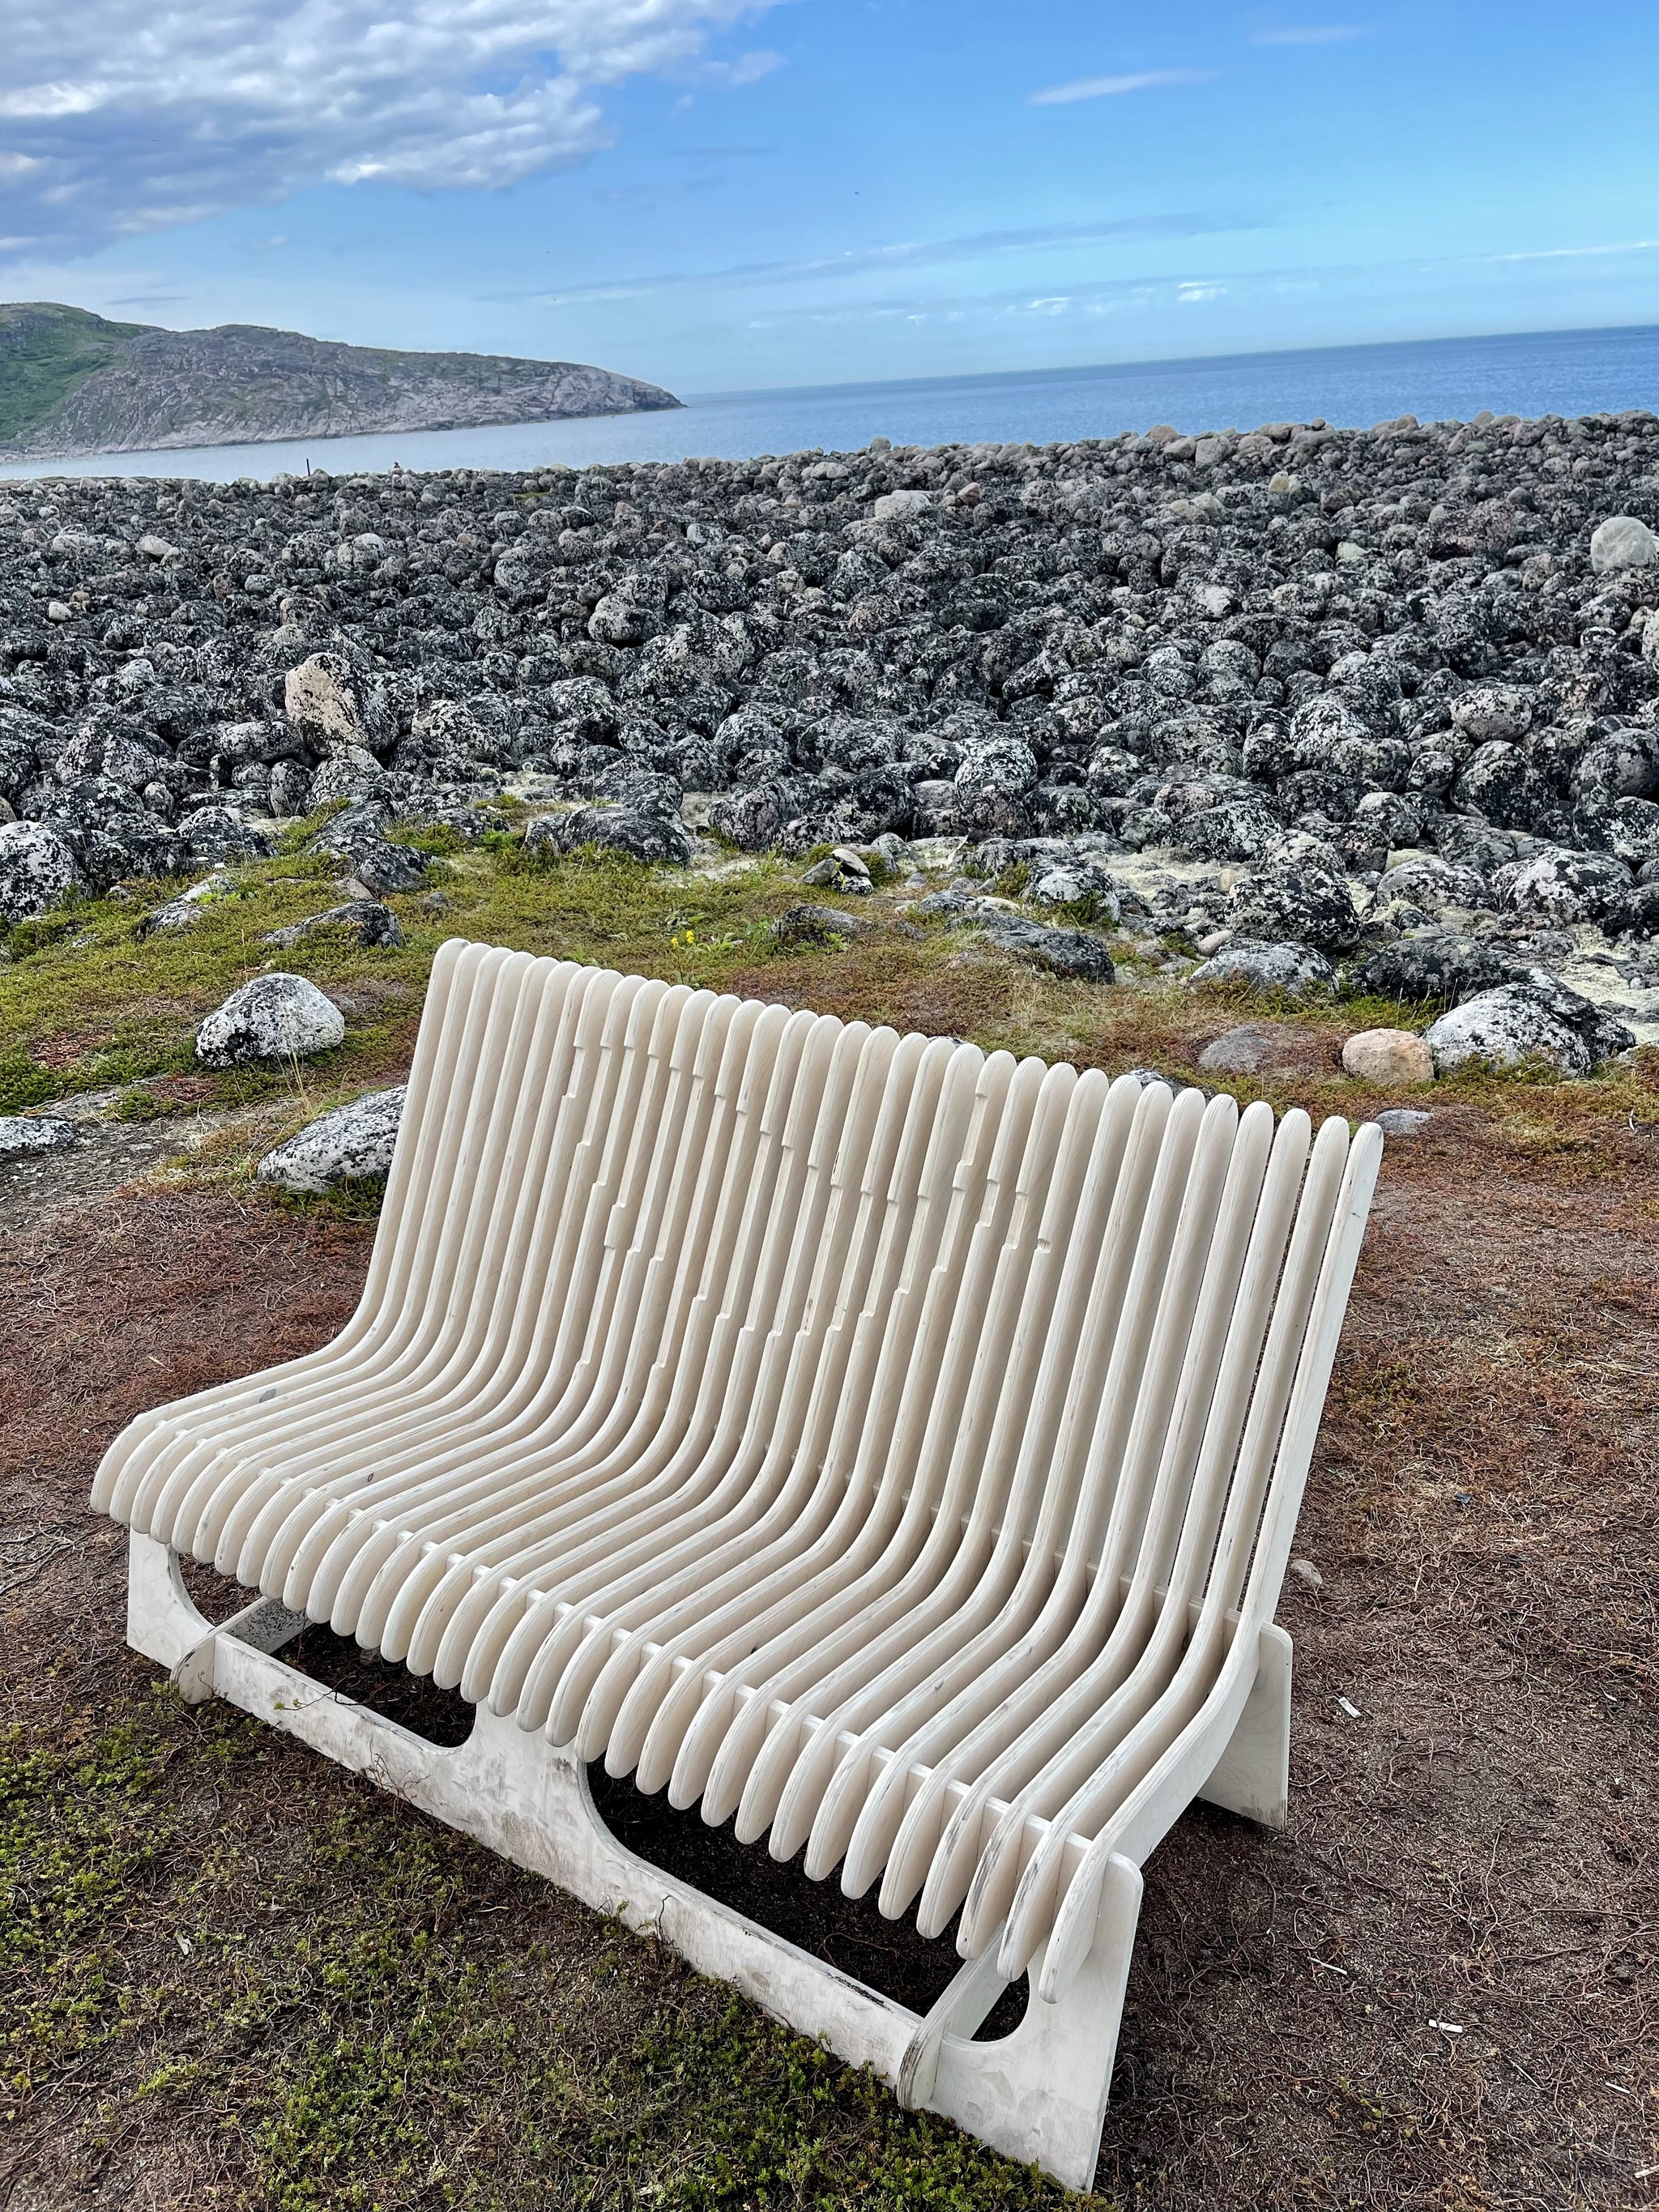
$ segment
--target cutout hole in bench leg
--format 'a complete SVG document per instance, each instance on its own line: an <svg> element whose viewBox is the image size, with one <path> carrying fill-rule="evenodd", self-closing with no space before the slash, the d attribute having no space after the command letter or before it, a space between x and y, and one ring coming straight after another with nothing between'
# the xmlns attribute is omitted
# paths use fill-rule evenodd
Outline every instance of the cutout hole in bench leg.
<svg viewBox="0 0 1659 2212"><path fill-rule="evenodd" d="M835 1877L821 1883L806 1878L799 1857L783 1864L771 1858L764 1843L739 1844L732 1820L716 1829L705 1824L696 1807L677 1812L664 1794L647 1797L628 1778L614 1778L596 1761L586 1769L594 1805L611 1833L630 1851L880 1994L918 2014L927 2014L954 1978L963 1965L955 1949L955 1921L938 1939L923 1939L910 1919L889 1920L880 1913L873 1889L860 1899L846 1897ZM988 2017L997 2035L1009 2033L1023 2014L1027 1983L1023 1979L1000 1999ZM1005 2008L1012 1994L1019 2008L1012 2014Z"/></svg>

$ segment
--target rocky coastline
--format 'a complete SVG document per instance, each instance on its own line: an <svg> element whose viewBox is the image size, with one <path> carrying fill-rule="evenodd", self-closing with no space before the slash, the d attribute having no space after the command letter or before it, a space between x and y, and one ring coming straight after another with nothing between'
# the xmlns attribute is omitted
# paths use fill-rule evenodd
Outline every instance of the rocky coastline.
<svg viewBox="0 0 1659 2212"><path fill-rule="evenodd" d="M1579 1075L1659 1027L1659 417L1623 415L1382 425L1358 433L1315 422L1188 437L1169 429L1069 446L888 447L746 461L198 483L84 477L0 484L0 921L12 927L124 880L190 877L269 848L275 823L337 806L320 836L362 896L409 888L421 868L395 825L443 822L465 837L501 828L503 793L530 802L532 845L610 844L648 862L686 866L707 842L819 859L805 872L821 891L854 901L873 863L933 862L915 906L1047 966L1111 988L1103 929L1133 927L1182 972L1287 994L1370 994L1422 1005L1438 1060L1541 1057Z"/></svg>
<svg viewBox="0 0 1659 2212"><path fill-rule="evenodd" d="M645 381L586 364L508 356L363 347L264 326L233 325L187 331L112 322L82 310L46 302L0 305L0 462L529 422L680 407L676 396Z"/></svg>

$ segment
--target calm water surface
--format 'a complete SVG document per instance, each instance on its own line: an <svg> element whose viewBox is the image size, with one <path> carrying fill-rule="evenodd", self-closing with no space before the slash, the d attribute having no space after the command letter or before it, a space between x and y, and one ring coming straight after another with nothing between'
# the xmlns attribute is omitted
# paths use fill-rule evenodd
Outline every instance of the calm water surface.
<svg viewBox="0 0 1659 2212"><path fill-rule="evenodd" d="M1187 433L1285 419L1361 427L1408 411L1425 420L1468 417L1482 409L1532 416L1659 407L1659 326L1431 341L982 376L702 395L678 410L541 424L349 437L6 465L7 477L104 475L188 477L222 481L324 467L334 473L461 468L528 469L548 464L679 459L690 455L742 458L811 449L853 451L880 434L899 445L1016 440L1041 443L1111 434L1167 421Z"/></svg>

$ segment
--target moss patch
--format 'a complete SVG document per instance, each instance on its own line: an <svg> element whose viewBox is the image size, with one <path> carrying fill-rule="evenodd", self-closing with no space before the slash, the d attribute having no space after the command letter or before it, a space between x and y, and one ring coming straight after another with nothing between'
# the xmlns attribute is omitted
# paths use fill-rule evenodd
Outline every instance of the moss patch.
<svg viewBox="0 0 1659 2212"><path fill-rule="evenodd" d="M185 932L143 933L142 917L171 887L140 885L12 931L0 971L0 1112L17 1112L70 1092L127 1085L118 1111L132 1116L266 1103L295 1121L400 1073L407 1065L433 954L452 935L744 994L1113 1071L1150 1065L1177 1079L1201 1079L1199 1054L1224 1028L1265 1015L1340 1039L1359 1028L1425 1026L1433 1010L1381 1000L1298 1003L1233 984L1196 990L1125 936L1109 937L1123 979L1112 988L1065 981L1027 969L963 924L903 921L901 895L890 886L859 902L872 927L849 944L779 952L770 925L802 896L799 865L738 858L706 872L649 867L607 851L530 854L505 830L469 847L440 832L428 886L388 898L405 933L400 948L364 950L343 933L325 932L286 950L264 945L265 935L338 902L333 862L294 851L229 872L230 890ZM1247 1079L1241 1086L1274 1103L1358 1116L1408 1099L1477 1110L1490 1142L1515 1157L1577 1158L1589 1171L1617 1161L1656 1115L1650 1054L1585 1084L1565 1081L1546 1071L1467 1072L1419 1095L1388 1092L1335 1073ZM249 976L278 965L306 975L337 999L347 1018L345 1042L297 1069L261 1066L210 1075L196 1067L192 1035L202 1016Z"/></svg>
<svg viewBox="0 0 1659 2212"><path fill-rule="evenodd" d="M292 2212L392 2212L413 2206L544 2208L551 2187L574 2205L910 2207L963 2212L1060 2204L1066 2194L929 2118L903 2115L880 2085L764 2020L723 1986L703 1982L654 1942L589 1917L537 1881L211 1704L192 1711L161 1690L76 1750L55 1752L9 1741L0 1769L0 1874L15 1903L0 1950L6 2021L3 2144L73 2068L86 2110L75 2157L81 2185L113 2191L148 2138L189 2124L209 2163L239 2178L210 2201Z"/></svg>

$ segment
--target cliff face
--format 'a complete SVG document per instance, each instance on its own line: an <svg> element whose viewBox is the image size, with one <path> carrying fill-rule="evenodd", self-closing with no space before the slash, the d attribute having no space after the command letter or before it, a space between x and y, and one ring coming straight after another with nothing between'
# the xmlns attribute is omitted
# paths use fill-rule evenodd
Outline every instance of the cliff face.
<svg viewBox="0 0 1659 2212"><path fill-rule="evenodd" d="M110 323L80 311L45 304L0 308L0 459L40 458L529 422L678 407L681 403L660 387L586 365L459 353L421 353L352 346L259 326L234 325L188 332Z"/></svg>

